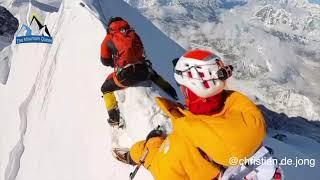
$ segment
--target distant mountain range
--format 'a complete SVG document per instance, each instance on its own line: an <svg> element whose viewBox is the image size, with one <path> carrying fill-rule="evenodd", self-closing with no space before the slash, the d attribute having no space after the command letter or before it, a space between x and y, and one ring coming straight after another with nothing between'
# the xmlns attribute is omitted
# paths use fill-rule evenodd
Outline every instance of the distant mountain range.
<svg viewBox="0 0 320 180"><path fill-rule="evenodd" d="M137 9L160 29L173 39L186 48L204 48L216 51L223 57L225 61L235 66L234 78L243 85L238 87L248 94L255 94L258 102L277 112L282 112L290 116L300 116L310 120L320 120L320 86L319 82L320 78L320 5L311 3L307 0L282 0L278 1L270 0L237 1L221 0L214 1L202 0L195 1L187 0L124 0ZM229 6L232 1L233 5Z"/></svg>

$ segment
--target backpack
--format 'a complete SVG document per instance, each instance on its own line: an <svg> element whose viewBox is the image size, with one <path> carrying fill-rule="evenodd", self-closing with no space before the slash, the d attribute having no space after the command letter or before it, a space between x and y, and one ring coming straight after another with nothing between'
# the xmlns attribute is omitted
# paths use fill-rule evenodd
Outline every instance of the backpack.
<svg viewBox="0 0 320 180"><path fill-rule="evenodd" d="M145 59L143 45L140 38L136 32L132 29L120 28L119 31L114 31L110 34L111 36L111 40L108 44L108 46L112 53L114 57L114 63L116 67L123 67L130 64L136 64L143 63Z"/></svg>

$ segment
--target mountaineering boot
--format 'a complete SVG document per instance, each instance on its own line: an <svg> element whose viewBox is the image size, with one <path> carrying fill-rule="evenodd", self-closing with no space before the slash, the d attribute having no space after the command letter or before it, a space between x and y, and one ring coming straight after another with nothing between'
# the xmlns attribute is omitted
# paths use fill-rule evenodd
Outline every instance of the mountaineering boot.
<svg viewBox="0 0 320 180"><path fill-rule="evenodd" d="M112 152L112 155L118 160L126 164L132 165L136 165L136 163L131 159L130 154L130 150L127 148L114 148Z"/></svg>
<svg viewBox="0 0 320 180"><path fill-rule="evenodd" d="M119 126L120 122L120 113L118 108L116 108L114 109L108 110L109 117L108 120L109 125L113 127L115 126Z"/></svg>
<svg viewBox="0 0 320 180"><path fill-rule="evenodd" d="M118 127L120 128L124 126L124 121L121 122L120 112L118 108L116 98L114 94L114 92L108 92L110 93L105 93L103 96L105 103L106 108L108 112L109 116L108 122L110 126L114 127Z"/></svg>

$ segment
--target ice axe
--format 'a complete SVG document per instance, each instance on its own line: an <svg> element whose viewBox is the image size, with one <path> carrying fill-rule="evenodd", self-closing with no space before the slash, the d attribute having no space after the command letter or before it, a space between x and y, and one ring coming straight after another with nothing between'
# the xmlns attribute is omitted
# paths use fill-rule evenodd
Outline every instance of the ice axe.
<svg viewBox="0 0 320 180"><path fill-rule="evenodd" d="M129 178L131 180L133 180L141 166L142 165L144 164L146 159L149 152L149 151L148 147L144 152L143 156L140 158L139 163L136 167L134 171L130 173Z"/></svg>
<svg viewBox="0 0 320 180"><path fill-rule="evenodd" d="M134 171L130 173L130 180L132 180L135 176L140 168L142 164L144 164L146 159L149 152L149 151L148 147L144 152L144 153L141 158L140 157L139 163L136 167ZM148 135L146 139L146 142L150 139L154 137L163 137L164 135L164 133L162 129L161 131L161 127L159 124L156 129L152 130Z"/></svg>

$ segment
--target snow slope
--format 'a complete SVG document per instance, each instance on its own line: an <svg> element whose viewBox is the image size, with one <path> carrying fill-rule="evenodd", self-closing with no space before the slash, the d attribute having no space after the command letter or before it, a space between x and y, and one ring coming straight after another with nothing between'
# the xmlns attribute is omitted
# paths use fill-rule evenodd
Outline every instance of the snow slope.
<svg viewBox="0 0 320 180"><path fill-rule="evenodd" d="M52 45L38 44L30 44L12 45L13 52L11 73L7 85L1 86L0 91L1 100L0 109L1 116L0 137L0 179L10 180L16 179L126 179L132 168L126 167L112 158L110 153L111 145L111 131L106 123L107 115L101 95L100 86L111 69L102 67L99 58L99 48L105 34L104 26L85 9L79 6L79 2L65 1L58 12L49 13L40 11L55 40ZM156 125L166 123L163 115L161 115L152 98L145 98L158 95L154 88L133 88L118 94L120 101L120 108L130 106L123 111L125 117L135 117L127 127L133 127L128 134L134 134L127 141L126 146L136 140L144 138L148 131ZM145 46L153 62L158 62L156 69L164 69L164 73L172 67L169 60L173 57L180 56L183 50L171 40L166 37L133 9L125 3L120 3L114 0L112 8L117 7L117 11L126 12L131 17L130 22L135 26L142 22L145 28L136 30L142 35L142 39L158 39L158 44L146 40ZM32 10L39 11L38 7L27 4L12 5L11 9L19 8L15 15L23 22ZM112 11L108 11L108 4L104 6L106 16L114 15ZM136 126L139 121L144 122Z"/></svg>
<svg viewBox="0 0 320 180"><path fill-rule="evenodd" d="M53 45L41 44L12 44L11 48L13 52L11 71L6 85L0 85L0 180L68 180L72 179L87 180L93 179L97 180L108 179L112 180L127 179L130 171L134 168L122 164L111 157L110 149L113 144L111 135L112 131L108 126L106 121L107 117L100 91L100 87L106 76L112 70L102 66L99 61L99 46L105 34L103 24L75 1L62 1L58 11L45 11L31 3L13 3L9 1L2 3L13 12L20 22L27 22L29 14L33 11L39 13L50 30L54 40ZM181 55L184 50L173 41L167 37L134 9L122 1L116 0L102 1L87 1L102 19L120 13L132 23L142 37L148 53L157 70L173 83L170 59ZM170 123L155 104L154 97L160 94L165 96L156 86L130 88L117 93L120 107L126 119L128 130L118 137L122 146L130 146L134 141L144 139L149 130L161 123L170 130ZM306 158L305 157L319 158L318 150L320 146L314 141L304 137L291 136L286 143L270 138L265 141L269 146L273 147L280 158L285 156ZM319 166L312 168L295 168L286 166L288 179L299 179L307 173L310 180L319 176ZM141 169L136 179L152 179L150 174L145 170Z"/></svg>
<svg viewBox="0 0 320 180"><path fill-rule="evenodd" d="M272 147L274 151L274 155L279 161L281 163L285 164L286 160L290 159L297 164L291 165L282 165L283 170L285 173L285 179L292 180L299 180L304 179L317 180L319 177L319 159L320 161L319 154L319 144L309 139L304 137L291 134L286 134L289 138L284 142L282 142L269 137L265 139L265 143L268 147ZM299 165L299 161L305 160L311 160L310 159L314 160L314 164L310 163L309 165L306 161L305 165Z"/></svg>

